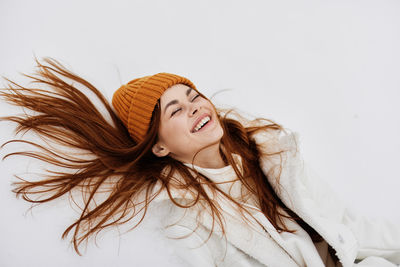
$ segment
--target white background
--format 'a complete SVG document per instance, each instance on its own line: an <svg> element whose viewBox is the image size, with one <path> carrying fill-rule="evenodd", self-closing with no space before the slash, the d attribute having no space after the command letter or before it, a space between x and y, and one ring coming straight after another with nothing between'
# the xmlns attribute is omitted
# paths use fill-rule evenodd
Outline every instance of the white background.
<svg viewBox="0 0 400 267"><path fill-rule="evenodd" d="M0 0L0 75L25 83L19 72L32 73L34 69L34 57L50 56L59 60L72 70L91 82L110 99L115 89L134 78L165 71L188 77L208 96L222 89L232 89L217 95L214 103L236 107L252 115L270 118L290 129L300 133L304 157L321 177L326 180L343 199L365 215L399 221L400 161L400 2L387 0L283 1L240 1L224 0L190 1L186 0L152 1L56 1L52 0L30 1ZM97 247L91 243L83 257L76 256L67 241L60 241L61 234L77 215L71 209L66 198L27 211L31 205L15 198L11 191L12 175L28 171L32 166L26 159L14 158L1 162L0 197L0 266L173 266L168 260L170 249L158 240L157 236L143 228L120 237L115 230L100 234ZM12 138L13 124L0 122L1 143ZM2 102L0 106L0 116L20 111ZM1 149L1 156L10 151Z"/></svg>

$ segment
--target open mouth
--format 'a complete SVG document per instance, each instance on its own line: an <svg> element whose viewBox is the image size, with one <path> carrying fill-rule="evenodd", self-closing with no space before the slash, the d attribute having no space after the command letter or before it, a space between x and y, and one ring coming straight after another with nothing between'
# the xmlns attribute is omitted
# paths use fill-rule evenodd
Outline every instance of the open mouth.
<svg viewBox="0 0 400 267"><path fill-rule="evenodd" d="M200 120L193 129L192 132L193 133L197 132L203 128L204 126L208 124L211 119L211 117L207 115L207 116Z"/></svg>

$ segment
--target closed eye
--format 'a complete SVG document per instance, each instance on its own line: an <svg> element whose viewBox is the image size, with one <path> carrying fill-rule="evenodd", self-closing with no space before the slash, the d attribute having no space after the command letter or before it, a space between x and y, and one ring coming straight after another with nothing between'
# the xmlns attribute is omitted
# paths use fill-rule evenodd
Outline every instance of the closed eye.
<svg viewBox="0 0 400 267"><path fill-rule="evenodd" d="M181 110L181 108L179 108L175 110L171 113L171 117L174 116L177 112Z"/></svg>
<svg viewBox="0 0 400 267"><path fill-rule="evenodd" d="M198 94L194 96L191 101L192 102L201 95Z"/></svg>
<svg viewBox="0 0 400 267"><path fill-rule="evenodd" d="M178 112L182 110L182 108L178 108L171 113L171 117L173 116ZM197 94L189 101L194 102L199 96L200 98L200 94Z"/></svg>

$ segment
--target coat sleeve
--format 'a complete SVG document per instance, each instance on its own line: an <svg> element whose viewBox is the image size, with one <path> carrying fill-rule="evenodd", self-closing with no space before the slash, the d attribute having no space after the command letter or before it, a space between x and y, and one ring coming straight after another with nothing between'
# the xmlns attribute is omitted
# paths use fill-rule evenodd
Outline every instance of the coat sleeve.
<svg viewBox="0 0 400 267"><path fill-rule="evenodd" d="M355 235L360 245L359 251L357 255L357 259L363 259L370 256L382 257L397 264L400 264L400 224L396 224L382 219L375 219L367 218L347 209L343 217L343 223L350 228Z"/></svg>
<svg viewBox="0 0 400 267"><path fill-rule="evenodd" d="M285 188L287 192L291 192L290 190L302 191L301 193L293 192L299 195L304 196L309 200L307 207L313 206L313 213L345 226L351 231L357 240L359 247L357 254L357 259L363 259L370 256L382 257L400 265L400 223L395 224L381 219L371 219L361 215L342 201L324 180L319 177L302 158L299 151L299 145L300 143L298 134L285 131L277 131L274 133L261 133L254 137L255 140L261 149L269 153L283 149L284 151L279 157L275 156L268 160L261 160L262 166L264 170L272 169L284 159L283 164L287 164L291 169L303 169L292 173L302 173L294 179L282 177L282 183L287 183Z"/></svg>
<svg viewBox="0 0 400 267"><path fill-rule="evenodd" d="M356 238L359 246L357 255L357 259L361 260L371 256L381 257L400 265L400 223L394 223L382 218L369 218L362 215L357 211L341 201L326 182L323 180L305 163L305 168L307 172L307 179L304 186L311 191L310 194L318 207L321 214L326 212L332 210L332 204L336 206L334 214L324 214L324 216L328 216L349 228Z"/></svg>

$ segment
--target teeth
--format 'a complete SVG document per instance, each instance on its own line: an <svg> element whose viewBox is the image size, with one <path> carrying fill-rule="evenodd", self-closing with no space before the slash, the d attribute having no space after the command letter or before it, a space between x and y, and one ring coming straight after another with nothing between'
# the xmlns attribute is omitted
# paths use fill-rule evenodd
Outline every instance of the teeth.
<svg viewBox="0 0 400 267"><path fill-rule="evenodd" d="M209 121L210 121L211 118L208 116L204 118L198 123L194 129L194 132L197 132L202 126Z"/></svg>

